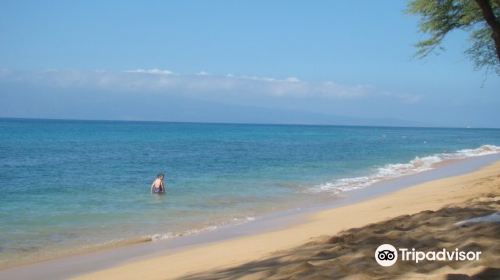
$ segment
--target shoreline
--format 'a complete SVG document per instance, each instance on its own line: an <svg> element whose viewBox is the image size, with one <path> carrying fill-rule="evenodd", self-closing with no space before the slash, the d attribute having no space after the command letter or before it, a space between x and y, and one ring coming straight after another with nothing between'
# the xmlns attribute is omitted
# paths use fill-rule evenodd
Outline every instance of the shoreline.
<svg viewBox="0 0 500 280"><path fill-rule="evenodd" d="M232 267L256 260L293 247L298 246L310 241L319 236L335 234L350 228L355 228L383 221L397 216L412 214L427 210L436 210L447 205L462 202L493 191L491 186L478 185L474 188L470 188L471 185L491 176L500 177L500 160L477 171L461 175L427 182L410 187L379 197L357 203L317 212L311 215L304 221L278 230L196 246L174 253L159 255L149 258L126 263L107 269L79 276L75 279L133 279L139 276L143 279L172 279L205 271ZM420 202L415 204L415 197L420 197ZM493 190L498 193L498 189L493 186ZM197 267L193 268L193 262Z"/></svg>
<svg viewBox="0 0 500 280"><path fill-rule="evenodd" d="M383 195L390 192L423 182L461 174L472 171L497 159L500 160L499 147L492 145L483 145L477 148L458 150L454 152L435 153L427 156L417 157L410 161L402 163L389 163L373 169L366 176L335 179L313 186L303 191L316 196L315 200L305 200L299 203L293 203L285 207L280 206L275 209L264 211L253 215L224 222L179 233L172 232L136 236L124 239L114 239L79 247L61 247L53 251L41 250L39 254L31 257L26 256L14 257L0 262L0 271L13 269L17 267L35 265L39 263L47 263L76 256L91 254L137 245L155 244L144 250L137 250L141 253L130 250L123 254L129 257L118 258L122 261L141 255L155 253L162 251L175 249L189 245L218 241L272 230L298 221L305 216L316 211L342 206ZM330 192L330 182L348 183L347 187L353 189L337 192ZM384 175L388 170L396 173ZM346 186L333 186L341 189ZM326 190L321 187L328 186Z"/></svg>
<svg viewBox="0 0 500 280"><path fill-rule="evenodd" d="M104 249L97 252L81 254L62 259L57 259L44 262L10 268L0 271L0 279L4 276L15 276L19 279L23 279L23 275L41 275L45 275L49 278L63 278L88 273L106 273L106 271L122 268L139 263L152 260L156 262L164 258L174 258L178 255L180 259L191 258L185 255L192 251L205 250L212 253L214 249L219 250L223 247L232 248L231 244L240 240L247 240L240 242L249 243L257 241L261 238L268 239L267 235L272 236L279 232L284 232L296 231L301 228L307 227L310 221L322 213L350 207L357 207L362 204L393 196L398 193L414 188L419 184L431 184L437 180L450 180L456 176L466 176L481 171L472 171L479 168L494 161L499 164L498 155L490 155L464 160L467 164L454 163L428 171L417 174L406 176L386 182L378 183L385 186L385 190L371 187L354 191L349 198L340 200L334 204L315 206L290 213L279 213L267 220L268 225L263 225L262 221L253 222L194 236L183 237L169 242L150 242L109 249ZM284 242L279 242L270 247L251 250L254 254L251 256L244 254L237 259L241 261L248 260L272 251L281 250L304 241L305 236L312 237L316 235L326 234L326 232L317 232L317 234L298 232L299 240ZM182 274L176 264L177 274L160 274L162 278L178 276ZM104 256L108 260L103 266L99 261ZM358 219L358 226L369 221ZM206 270L211 267L201 265L199 270ZM224 266L235 264L234 262L224 263ZM62 265L70 267L61 270ZM167 262L179 263L171 259ZM448 165L449 171L443 173ZM377 192L370 194L370 189ZM184 272L191 271L185 267ZM150 279L156 279L152 274ZM60 267L58 271L53 267ZM165 243L178 243L168 245ZM106 277L113 276L108 273ZM43 276L38 278L44 280ZM75 266L80 268L75 270Z"/></svg>

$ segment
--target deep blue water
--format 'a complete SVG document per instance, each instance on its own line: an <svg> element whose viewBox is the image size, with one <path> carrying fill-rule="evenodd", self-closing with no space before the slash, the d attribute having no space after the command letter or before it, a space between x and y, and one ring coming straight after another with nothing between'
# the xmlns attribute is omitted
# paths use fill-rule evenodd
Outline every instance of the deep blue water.
<svg viewBox="0 0 500 280"><path fill-rule="evenodd" d="M243 222L268 212L325 201L351 188L367 187L376 180L422 171L438 161L500 151L500 129L456 129L277 125L209 124L146 122L24 120L0 119L0 263L18 259L45 256L71 248L75 249L147 237L161 238L213 229L218 225ZM149 194L149 187L157 172L166 172L167 195L160 196ZM480 147L487 144L495 146Z"/></svg>

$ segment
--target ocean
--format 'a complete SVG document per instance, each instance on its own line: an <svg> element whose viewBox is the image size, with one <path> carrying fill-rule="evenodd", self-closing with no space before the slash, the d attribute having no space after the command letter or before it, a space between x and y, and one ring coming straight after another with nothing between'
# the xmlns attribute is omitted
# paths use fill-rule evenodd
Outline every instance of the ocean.
<svg viewBox="0 0 500 280"><path fill-rule="evenodd" d="M500 129L418 128L284 125L219 124L151 122L42 120L0 119L0 267L137 242L171 239L207 231L216 231L222 227L252 222L269 213L300 207L308 207L341 199L350 191L373 187L375 183L432 169L444 162L500 152ZM166 195L150 194L150 185L158 172L166 173Z"/></svg>

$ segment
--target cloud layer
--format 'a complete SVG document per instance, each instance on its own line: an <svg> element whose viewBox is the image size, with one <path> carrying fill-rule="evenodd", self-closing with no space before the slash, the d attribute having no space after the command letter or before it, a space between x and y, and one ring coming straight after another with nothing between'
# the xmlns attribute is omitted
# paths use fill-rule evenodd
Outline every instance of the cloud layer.
<svg viewBox="0 0 500 280"><path fill-rule="evenodd" d="M84 71L62 70L50 70L33 72L27 72L4 70L0 70L0 83L18 83L29 85L65 89L89 89L111 91L144 92L153 92L165 94L182 94L204 98L215 97L232 99L254 97L289 98L313 98L342 100L347 99L359 99L367 97L382 96L394 98L404 103L413 103L419 101L419 97L414 95L389 92L368 84L345 85L331 81L315 82L304 81L296 77L278 78L261 77L255 76L215 75L202 71L196 74L176 74L172 70L156 69L138 69L122 71Z"/></svg>

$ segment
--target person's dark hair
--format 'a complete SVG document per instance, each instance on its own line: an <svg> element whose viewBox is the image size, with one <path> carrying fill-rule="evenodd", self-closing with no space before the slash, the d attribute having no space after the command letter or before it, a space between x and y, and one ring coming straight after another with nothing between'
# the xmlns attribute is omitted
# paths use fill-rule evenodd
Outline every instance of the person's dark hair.
<svg viewBox="0 0 500 280"><path fill-rule="evenodd" d="M157 178L164 177L164 173L158 173L157 176Z"/></svg>

